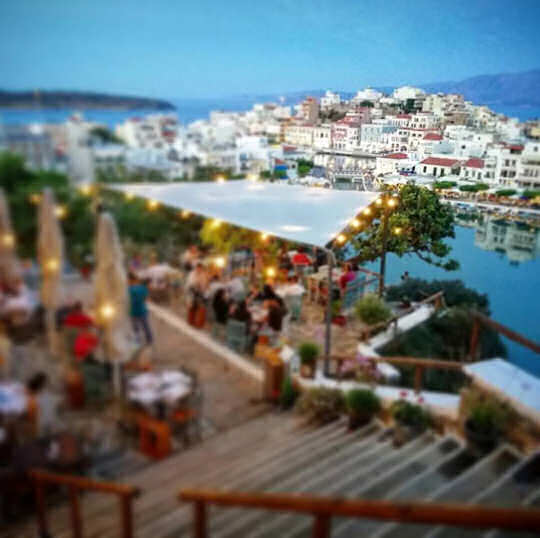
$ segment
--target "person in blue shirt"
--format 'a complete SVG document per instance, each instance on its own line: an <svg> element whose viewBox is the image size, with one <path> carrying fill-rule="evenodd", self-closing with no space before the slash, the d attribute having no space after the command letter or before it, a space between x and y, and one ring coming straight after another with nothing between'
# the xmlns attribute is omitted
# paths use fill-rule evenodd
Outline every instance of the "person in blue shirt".
<svg viewBox="0 0 540 538"><path fill-rule="evenodd" d="M153 340L153 336L148 319L148 311L146 303L148 295L148 288L134 275L130 273L129 280L130 316L131 318L133 329L138 340L140 331L144 333L145 339L147 344L151 344Z"/></svg>

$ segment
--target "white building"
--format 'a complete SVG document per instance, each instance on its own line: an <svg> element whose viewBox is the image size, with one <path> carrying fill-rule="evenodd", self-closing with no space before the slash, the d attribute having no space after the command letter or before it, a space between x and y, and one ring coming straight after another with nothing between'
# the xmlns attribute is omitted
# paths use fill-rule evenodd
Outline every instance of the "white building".
<svg viewBox="0 0 540 538"><path fill-rule="evenodd" d="M404 86L397 88L393 91L392 96L395 99L399 101L405 101L409 99L414 99L421 98L425 96L425 92L419 88L408 86Z"/></svg>
<svg viewBox="0 0 540 538"><path fill-rule="evenodd" d="M321 109L326 110L335 107L339 106L341 103L341 99L340 95L329 90L327 90L324 95L320 100L320 105Z"/></svg>
<svg viewBox="0 0 540 538"><path fill-rule="evenodd" d="M420 162L417 167L417 173L424 176L442 177L454 174L459 174L460 166L460 161L456 159L436 157L428 157Z"/></svg>
<svg viewBox="0 0 540 538"><path fill-rule="evenodd" d="M368 87L362 90L359 90L356 94L351 100L353 102L359 103L363 101L377 102L385 95L381 92Z"/></svg>
<svg viewBox="0 0 540 538"><path fill-rule="evenodd" d="M518 174L517 183L519 187L530 189L540 189L540 141L530 141L525 144L522 152L520 165L518 169Z"/></svg>
<svg viewBox="0 0 540 538"><path fill-rule="evenodd" d="M399 173L402 170L411 166L411 162L410 162L407 154L398 152L385 155L377 156L376 161L376 166L375 171L376 175L382 175Z"/></svg>
<svg viewBox="0 0 540 538"><path fill-rule="evenodd" d="M327 150L333 148L332 130L332 126L329 122L318 126L314 127L313 132L313 148L319 150Z"/></svg>

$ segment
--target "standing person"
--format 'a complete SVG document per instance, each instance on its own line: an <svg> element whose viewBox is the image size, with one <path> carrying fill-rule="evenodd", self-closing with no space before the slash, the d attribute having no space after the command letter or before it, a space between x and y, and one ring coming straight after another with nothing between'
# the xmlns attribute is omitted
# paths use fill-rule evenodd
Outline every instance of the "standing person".
<svg viewBox="0 0 540 538"><path fill-rule="evenodd" d="M152 334L148 319L148 312L146 302L148 295L148 290L146 286L140 282L138 278L134 275L130 273L129 280L130 315L135 334L138 340L140 330L143 331L147 344L151 344L153 340Z"/></svg>

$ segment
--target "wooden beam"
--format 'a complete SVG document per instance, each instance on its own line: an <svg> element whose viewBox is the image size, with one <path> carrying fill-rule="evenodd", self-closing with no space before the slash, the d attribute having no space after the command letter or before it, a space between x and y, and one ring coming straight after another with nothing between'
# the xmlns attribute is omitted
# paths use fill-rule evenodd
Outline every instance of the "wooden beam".
<svg viewBox="0 0 540 538"><path fill-rule="evenodd" d="M527 338L513 330L479 312L475 311L473 315L483 324L490 327L510 339L540 354L540 343L535 342Z"/></svg>
<svg viewBox="0 0 540 538"><path fill-rule="evenodd" d="M339 498L312 497L307 495L238 493L210 490L184 489L179 494L180 500L199 504L208 503L223 506L233 506L313 514L325 514L329 516L339 516L404 522L477 528L492 528L535 531L540 531L540 510L528 508L499 508L467 504L448 504L424 502L402 502L363 500L350 500Z"/></svg>
<svg viewBox="0 0 540 538"><path fill-rule="evenodd" d="M35 479L34 483L35 487L35 495L36 507L37 521L39 533L40 537L45 537L49 536L48 529L48 523L46 510L45 495L45 485Z"/></svg>
<svg viewBox="0 0 540 538"><path fill-rule="evenodd" d="M79 491L76 486L72 485L73 486L69 486L69 492L71 515L73 535L74 538L82 538L82 523L80 507L79 496Z"/></svg>
<svg viewBox="0 0 540 538"><path fill-rule="evenodd" d="M435 369L462 370L463 364L456 361L449 361L441 359L431 359L412 357L389 356L391 357L370 357L367 359L376 362L384 362L406 366L421 366L427 369L434 368ZM346 356L332 356L331 358L338 362L355 361L356 357Z"/></svg>
<svg viewBox="0 0 540 538"><path fill-rule="evenodd" d="M206 506L206 503L203 501L195 501L194 506L194 538L206 538L207 536Z"/></svg>
<svg viewBox="0 0 540 538"><path fill-rule="evenodd" d="M132 505L132 497L130 496L124 495L120 497L122 520L122 534L123 538L133 538L133 528Z"/></svg>

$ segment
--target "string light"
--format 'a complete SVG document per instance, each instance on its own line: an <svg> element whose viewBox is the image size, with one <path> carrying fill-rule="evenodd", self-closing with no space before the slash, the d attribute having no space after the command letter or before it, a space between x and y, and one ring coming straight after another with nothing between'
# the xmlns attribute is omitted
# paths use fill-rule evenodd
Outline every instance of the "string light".
<svg viewBox="0 0 540 538"><path fill-rule="evenodd" d="M381 198L377 198L375 203L380 206L382 204L382 200Z"/></svg>
<svg viewBox="0 0 540 538"><path fill-rule="evenodd" d="M352 218L351 225L356 229L358 229L361 225L360 221L358 219L354 218L353 220Z"/></svg>
<svg viewBox="0 0 540 538"><path fill-rule="evenodd" d="M345 235L343 234L339 234L336 239L336 240L339 244L343 244L345 243L347 239Z"/></svg>
<svg viewBox="0 0 540 538"><path fill-rule="evenodd" d="M214 229L215 229L219 228L222 223L223 222L219 219L213 219L211 222L211 228Z"/></svg>
<svg viewBox="0 0 540 538"><path fill-rule="evenodd" d="M2 241L4 246L9 248L13 246L15 241L15 239L13 235L9 233L7 233L3 236Z"/></svg>
<svg viewBox="0 0 540 538"><path fill-rule="evenodd" d="M90 195L92 191L92 188L90 184L84 184L80 186L79 189L82 194L86 196Z"/></svg>
<svg viewBox="0 0 540 538"><path fill-rule="evenodd" d="M269 237L269 234L267 233L262 232L260 235L260 237L262 241L266 241Z"/></svg>
<svg viewBox="0 0 540 538"><path fill-rule="evenodd" d="M226 262L224 257L220 256L221 257L217 257L214 259L214 263L216 267L221 268L225 267L225 264Z"/></svg>
<svg viewBox="0 0 540 538"><path fill-rule="evenodd" d="M104 319L108 320L113 318L115 314L115 309L113 305L109 303L105 303L107 304L102 305L100 309L100 313L103 319Z"/></svg>
<svg viewBox="0 0 540 538"><path fill-rule="evenodd" d="M57 272L59 268L59 260L55 258L50 258L45 264L45 268L48 272L53 273Z"/></svg>
<svg viewBox="0 0 540 538"><path fill-rule="evenodd" d="M402 228L400 227L395 227L393 231L395 235L400 235L402 231Z"/></svg>
<svg viewBox="0 0 540 538"><path fill-rule="evenodd" d="M387 203L388 207L394 208L397 204L397 201L393 198L390 198Z"/></svg>
<svg viewBox="0 0 540 538"><path fill-rule="evenodd" d="M363 214L369 216L371 213L371 209L368 207L363 210Z"/></svg>
<svg viewBox="0 0 540 538"><path fill-rule="evenodd" d="M147 206L149 210L153 210L157 208L159 204L158 201L154 200L148 200L147 205Z"/></svg>
<svg viewBox="0 0 540 538"><path fill-rule="evenodd" d="M134 194L130 192L126 192L125 195L125 199L128 200L132 200L134 198Z"/></svg>
<svg viewBox="0 0 540 538"><path fill-rule="evenodd" d="M190 211L186 210L182 210L180 214L183 219L187 219L191 215Z"/></svg>
<svg viewBox="0 0 540 538"><path fill-rule="evenodd" d="M276 269L273 267L268 267L266 270L266 275L271 278L275 277L276 275Z"/></svg>
<svg viewBox="0 0 540 538"><path fill-rule="evenodd" d="M61 219L65 217L67 213L67 211L65 207L63 206L56 206L55 210L55 214L57 218Z"/></svg>

